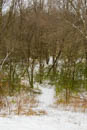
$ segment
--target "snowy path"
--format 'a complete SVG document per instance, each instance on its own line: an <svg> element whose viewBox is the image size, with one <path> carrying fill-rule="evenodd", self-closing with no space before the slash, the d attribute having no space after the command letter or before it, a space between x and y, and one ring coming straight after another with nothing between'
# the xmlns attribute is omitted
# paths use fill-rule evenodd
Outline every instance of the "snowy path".
<svg viewBox="0 0 87 130"><path fill-rule="evenodd" d="M43 116L31 116L27 117L23 116L17 116L5 118L0 117L0 130L87 130L87 114L77 113L65 111L59 110L57 108L53 108L52 105L54 98L54 89L52 88L44 87L40 87L42 91L42 95L38 96L38 98L40 102L39 107L36 109L46 110L48 114Z"/></svg>

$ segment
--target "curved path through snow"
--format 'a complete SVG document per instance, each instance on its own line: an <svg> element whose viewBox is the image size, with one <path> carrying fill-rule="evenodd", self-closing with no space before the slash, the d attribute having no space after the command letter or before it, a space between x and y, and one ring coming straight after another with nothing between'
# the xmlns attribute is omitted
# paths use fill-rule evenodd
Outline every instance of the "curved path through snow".
<svg viewBox="0 0 87 130"><path fill-rule="evenodd" d="M16 116L5 118L1 118L0 116L0 130L87 130L87 114L77 113L65 111L59 110L56 108L54 108L52 107L54 98L54 89L49 86L43 87L44 86L40 87L42 91L42 94L38 96L39 102L40 100L39 107L36 109L39 109L46 110L48 114L43 116L32 116L28 117L24 116Z"/></svg>

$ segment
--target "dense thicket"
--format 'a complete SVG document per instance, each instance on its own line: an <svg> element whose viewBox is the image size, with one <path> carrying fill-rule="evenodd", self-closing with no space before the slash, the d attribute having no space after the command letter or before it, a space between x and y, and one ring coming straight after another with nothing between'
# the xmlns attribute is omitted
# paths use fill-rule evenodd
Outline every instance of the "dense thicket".
<svg viewBox="0 0 87 130"><path fill-rule="evenodd" d="M5 8L7 1L3 0L0 0L0 79L0 83L1 94L3 89L7 91L7 87L9 94L17 88L19 88L20 84L21 78L25 76L28 78L30 87L34 88L34 70L36 65L39 64L39 70L38 74L39 80L38 80L41 84L44 77L50 77L51 81L56 85L57 92L65 91L66 95L66 101L69 95L70 96L71 92L78 91L82 91L82 89L86 89L87 71L87 4L86 0L50 0L46 1L42 0L36 0L28 1L24 2L23 0L12 0L5 12ZM50 66L49 61L52 57L52 63ZM45 70L46 67L46 72Z"/></svg>

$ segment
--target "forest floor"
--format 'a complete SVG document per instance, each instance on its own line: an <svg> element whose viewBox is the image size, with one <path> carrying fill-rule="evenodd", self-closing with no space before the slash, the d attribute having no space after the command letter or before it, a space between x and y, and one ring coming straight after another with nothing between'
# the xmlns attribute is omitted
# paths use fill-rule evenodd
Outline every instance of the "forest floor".
<svg viewBox="0 0 87 130"><path fill-rule="evenodd" d="M39 86L40 90L41 88L42 93L36 97L39 101L39 103L37 107L33 108L33 110L39 110L42 114L43 115L39 114L41 115L25 116L20 115L18 116L12 116L0 117L0 130L87 130L87 113L76 112L64 110L59 108L55 107L54 103L55 101L55 93L54 88L49 85L46 85L44 84Z"/></svg>

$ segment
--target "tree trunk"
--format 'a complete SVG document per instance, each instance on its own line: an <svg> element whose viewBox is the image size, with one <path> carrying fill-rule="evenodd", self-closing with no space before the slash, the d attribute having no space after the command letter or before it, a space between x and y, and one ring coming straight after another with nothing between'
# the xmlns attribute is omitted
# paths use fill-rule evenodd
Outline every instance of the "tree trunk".
<svg viewBox="0 0 87 130"><path fill-rule="evenodd" d="M2 29L2 2L4 1L0 0L0 48L2 44L2 32L3 34Z"/></svg>
<svg viewBox="0 0 87 130"><path fill-rule="evenodd" d="M43 65L41 57L40 56L39 67L40 79L40 84L42 84L43 78Z"/></svg>
<svg viewBox="0 0 87 130"><path fill-rule="evenodd" d="M32 63L31 74L31 81L30 85L31 83L31 88L35 87L34 86L33 83L34 85L34 64L35 60L33 59Z"/></svg>

